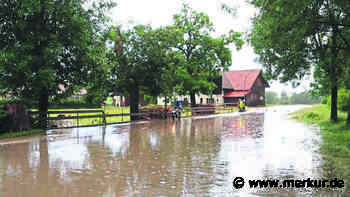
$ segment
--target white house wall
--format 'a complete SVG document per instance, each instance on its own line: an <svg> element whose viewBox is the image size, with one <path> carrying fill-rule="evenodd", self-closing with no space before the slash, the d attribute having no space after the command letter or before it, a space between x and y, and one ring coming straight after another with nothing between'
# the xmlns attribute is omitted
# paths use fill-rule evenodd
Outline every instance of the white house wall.
<svg viewBox="0 0 350 197"><path fill-rule="evenodd" d="M212 104L207 102L207 99L210 99L210 97L209 95L199 94L201 95L196 95L196 104ZM223 96L221 95L213 95L212 97L214 100L214 104L221 105L219 104L223 104ZM175 100L184 101L186 97L187 99L187 100L190 104L190 97L189 95L183 96L185 95L177 95ZM158 105L162 105L166 104L164 102L165 98L163 97L158 97L157 99L157 103ZM202 103L200 102L201 100L202 97Z"/></svg>

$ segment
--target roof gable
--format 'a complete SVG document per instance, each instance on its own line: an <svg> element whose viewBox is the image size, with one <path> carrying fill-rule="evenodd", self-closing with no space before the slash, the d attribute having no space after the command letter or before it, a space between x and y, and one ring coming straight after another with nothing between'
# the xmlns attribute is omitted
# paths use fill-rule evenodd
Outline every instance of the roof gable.
<svg viewBox="0 0 350 197"><path fill-rule="evenodd" d="M244 90L250 90L254 83L258 77L261 71L262 70L255 69L253 70L248 70L232 71L224 72L223 75L223 88L225 89Z"/></svg>

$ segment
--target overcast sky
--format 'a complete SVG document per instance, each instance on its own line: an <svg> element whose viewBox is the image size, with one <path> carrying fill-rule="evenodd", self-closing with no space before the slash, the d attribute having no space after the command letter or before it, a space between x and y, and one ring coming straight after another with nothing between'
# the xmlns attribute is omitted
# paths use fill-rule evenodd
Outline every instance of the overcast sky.
<svg viewBox="0 0 350 197"><path fill-rule="evenodd" d="M224 34L231 30L248 33L244 35L246 38L251 28L251 19L255 14L258 11L245 0L185 0L117 0L117 7L111 10L111 16L115 24L121 25L123 29L129 28L137 24L149 24L153 27L165 26L171 24L173 15L180 12L181 7L184 2L188 3L193 9L206 13L210 18L216 31L216 35ZM229 70L256 69L261 69L262 67L259 63L254 60L258 57L253 51L252 47L247 44L239 51L237 51L232 47L232 65ZM290 93L296 91L302 91L309 85L305 81L301 86L296 89L294 89L289 85L280 84L279 82L274 82L270 84L271 88L267 89L278 92L285 90ZM236 12L235 17L221 9L222 3L225 3L237 9Z"/></svg>

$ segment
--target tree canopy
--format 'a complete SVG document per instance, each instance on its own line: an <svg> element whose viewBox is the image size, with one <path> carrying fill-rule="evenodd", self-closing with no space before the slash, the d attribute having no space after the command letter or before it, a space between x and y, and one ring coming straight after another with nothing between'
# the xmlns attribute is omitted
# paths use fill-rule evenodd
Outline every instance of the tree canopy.
<svg viewBox="0 0 350 197"><path fill-rule="evenodd" d="M350 32L348 27L350 26L349 5L346 0L333 1L323 0L298 0L294 1L282 0L264 1L266 0L255 0L251 2L259 9L259 13L255 18L251 41L256 53L260 55L259 59L264 65L268 77L274 79L279 78L282 82L295 79L300 79L306 74L310 74L310 68L313 67L315 74L314 78L319 82L318 88L323 88L332 93L331 120L337 120L337 91L343 76L345 63L343 65L345 54L349 53Z"/></svg>
<svg viewBox="0 0 350 197"><path fill-rule="evenodd" d="M181 82L177 86L177 92L181 94L190 94L191 104L195 105L195 94L200 92L205 93L210 93L215 87L214 81L217 77L220 71L227 70L231 63L231 51L228 46L232 43L235 43L238 50L242 46L243 42L241 38L241 33L230 31L228 35L224 35L218 38L214 38L211 34L215 32L208 15L204 13L195 11L185 4L180 13L174 16L174 24L171 26L179 35L175 37L177 39L173 50L180 52L183 62L177 73Z"/></svg>
<svg viewBox="0 0 350 197"><path fill-rule="evenodd" d="M130 96L130 105L132 114L138 112L139 97L140 91L152 96L157 96L161 94L166 94L173 91L174 84L173 83L176 78L174 74L177 66L178 60L176 52L169 50L172 42L171 33L168 28L162 28L152 29L150 26L138 25L132 29L121 32L118 28L111 32L111 37L115 42L114 48L110 57L114 65L112 73L112 78L115 79L114 83L116 88Z"/></svg>
<svg viewBox="0 0 350 197"><path fill-rule="evenodd" d="M93 4L90 9L84 9L85 1L81 0L69 1L64 1L42 0L38 1L32 0L5 0L0 5L0 85L4 94L9 92L13 95L36 104L42 113L42 117L46 116L49 100L52 100L59 96L59 84L65 84L66 93L72 92L77 85L84 85L87 83L89 76L102 61L98 56L102 53L97 53L99 50L95 47L100 47L105 45L98 45L101 28L106 19L103 13L105 10L114 5L114 3L101 1Z"/></svg>

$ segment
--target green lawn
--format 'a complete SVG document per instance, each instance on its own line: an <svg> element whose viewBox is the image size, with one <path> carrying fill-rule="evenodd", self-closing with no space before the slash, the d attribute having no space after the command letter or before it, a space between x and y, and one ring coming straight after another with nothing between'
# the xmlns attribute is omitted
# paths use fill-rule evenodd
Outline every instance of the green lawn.
<svg viewBox="0 0 350 197"><path fill-rule="evenodd" d="M49 109L49 111L73 111L82 110L80 111L89 110L104 110L105 114L122 114L129 113L130 111L129 107L114 107L110 105L101 108L77 109ZM81 113L78 115L82 116L93 115L101 115L101 118L87 118L79 119L79 125L80 125L103 124L102 113ZM130 121L130 117L128 116L117 116L115 117L106 117L106 120L107 124L112 123L125 122ZM63 114L50 114L50 117L55 117L59 115L72 116L76 116L77 114L61 113ZM77 124L77 120L75 119L73 120L74 124Z"/></svg>
<svg viewBox="0 0 350 197"><path fill-rule="evenodd" d="M323 142L321 146L321 151L330 156L335 158L339 161L345 162L348 166L350 163L350 125L346 125L346 120L347 114L343 112L338 111L339 121L335 122L330 121L330 110L328 106L319 104L318 105L314 105L310 108L303 109L299 111L292 113L293 118L304 122L316 124L320 126Z"/></svg>
<svg viewBox="0 0 350 197"><path fill-rule="evenodd" d="M35 135L43 133L45 133L45 131L41 129L33 129L31 130L24 131L18 132L13 132L0 134L0 139L11 138L24 136Z"/></svg>
<svg viewBox="0 0 350 197"><path fill-rule="evenodd" d="M64 113L63 111L92 110L104 110L106 114L115 114L130 113L130 108L128 107L117 107L113 108L113 106L109 105L106 106L101 108L77 109L49 109L49 111L61 111L63 112L60 114L50 114L50 117L55 117L59 115L71 116L75 116L78 114L74 114ZM101 118L87 118L79 119L79 125L88 125L99 124L103 124L102 114L100 113L81 113L78 115L82 116L89 115L101 115ZM106 117L106 120L107 124L113 123L126 122L130 121L130 117L128 116L117 116L115 117ZM233 111L237 111L237 107L229 107L224 109L216 110L215 114L224 113L230 113ZM182 113L182 117L187 117L192 116L192 114L189 110L189 112L184 112ZM183 110L186 111L190 109L189 107L184 107ZM75 126L77 124L77 120L75 118L73 121ZM151 105L149 106L145 106L141 108L144 108L151 107L155 105Z"/></svg>

